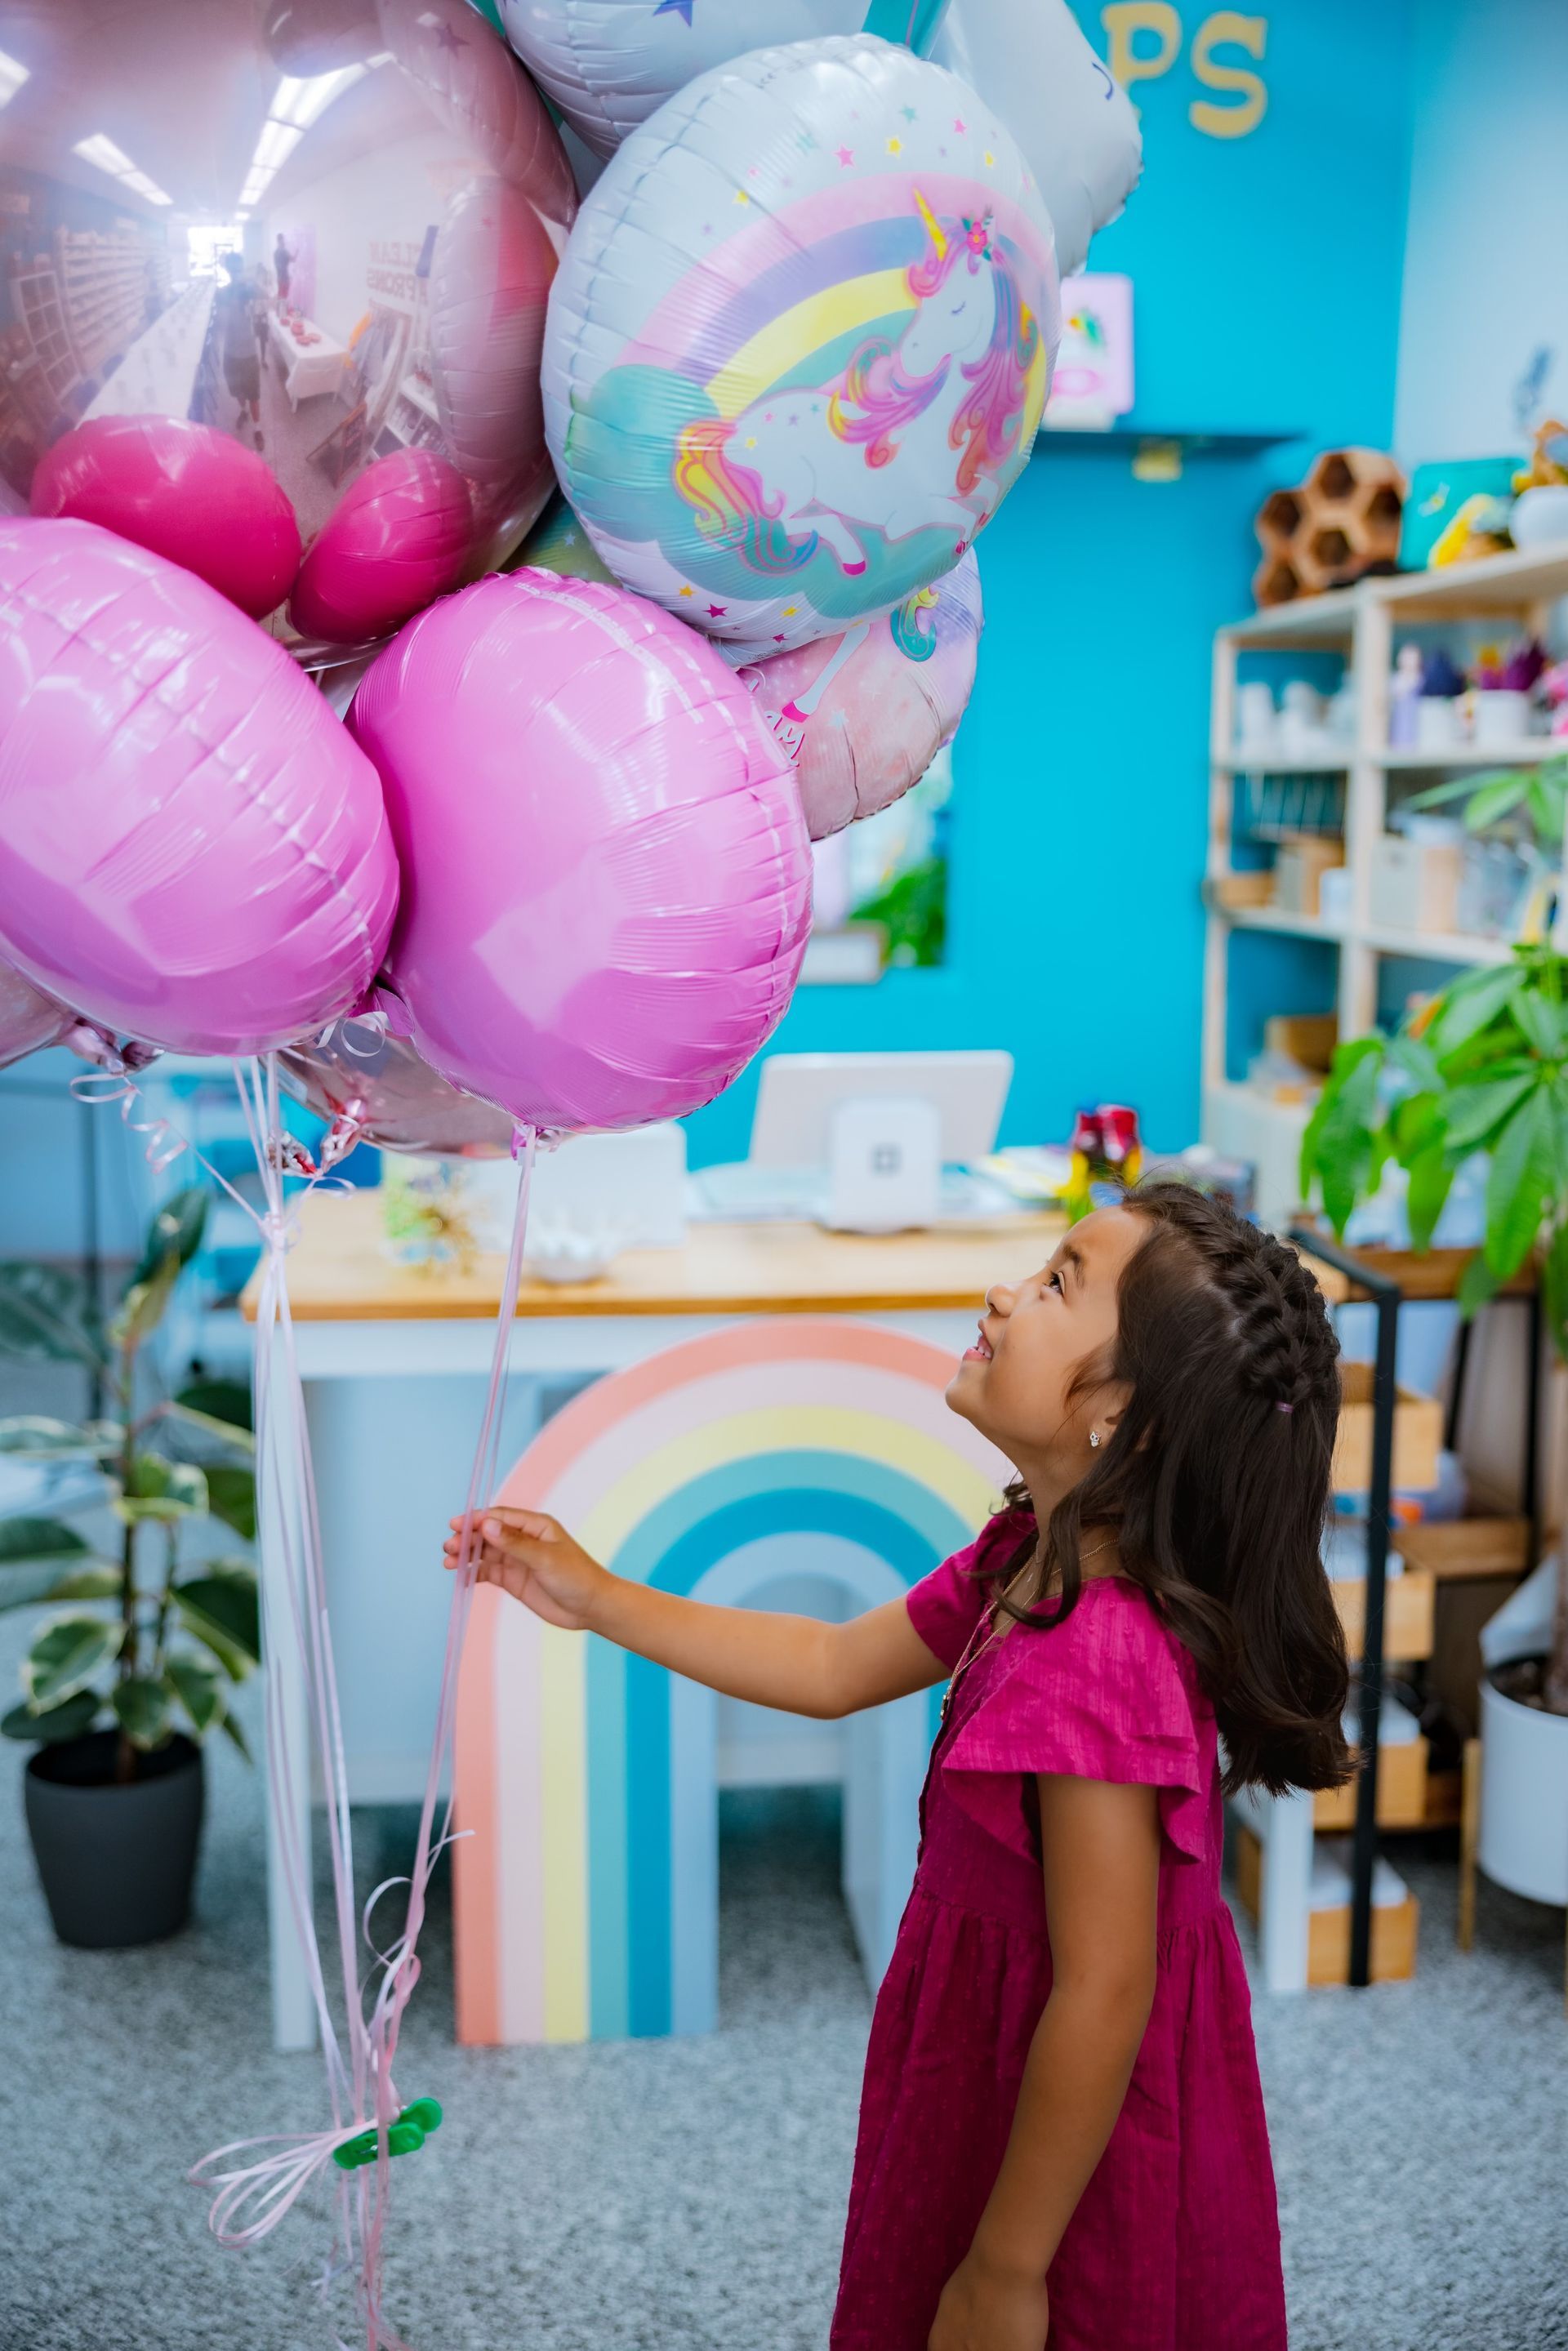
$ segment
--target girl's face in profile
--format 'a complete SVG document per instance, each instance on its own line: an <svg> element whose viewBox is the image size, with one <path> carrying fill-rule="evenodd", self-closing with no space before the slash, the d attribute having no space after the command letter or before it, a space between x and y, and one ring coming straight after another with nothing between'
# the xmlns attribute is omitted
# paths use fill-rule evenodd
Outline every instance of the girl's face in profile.
<svg viewBox="0 0 1568 2351"><path fill-rule="evenodd" d="M1117 1295L1121 1274L1146 1235L1139 1217L1123 1207L1096 1210L1065 1234L1045 1268L1013 1289L998 1284L990 1290L976 1343L967 1351L946 1394L949 1406L991 1440L1029 1477L1030 1466L1083 1469L1092 1426L1104 1439L1120 1401L1103 1380L1071 1395L1076 1377L1099 1362L1111 1363L1117 1329Z"/></svg>

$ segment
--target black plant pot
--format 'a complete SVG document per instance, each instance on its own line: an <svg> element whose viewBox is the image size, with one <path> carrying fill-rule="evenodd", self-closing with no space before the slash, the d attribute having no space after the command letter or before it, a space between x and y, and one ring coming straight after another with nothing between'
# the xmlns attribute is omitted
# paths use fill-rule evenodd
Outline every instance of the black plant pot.
<svg viewBox="0 0 1568 2351"><path fill-rule="evenodd" d="M199 1747L180 1734L153 1753L139 1755L137 1780L122 1786L113 1780L119 1732L102 1731L39 1750L30 1758L25 1776L25 1809L34 1854L56 1933L63 1943L89 1949L126 1948L159 1940L176 1932L186 1922L204 1808L203 1757Z"/></svg>

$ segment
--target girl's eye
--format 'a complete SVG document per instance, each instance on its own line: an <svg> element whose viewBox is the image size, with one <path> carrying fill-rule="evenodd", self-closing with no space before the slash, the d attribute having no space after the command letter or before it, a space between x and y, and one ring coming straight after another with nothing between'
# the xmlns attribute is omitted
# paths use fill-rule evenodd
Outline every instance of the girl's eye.
<svg viewBox="0 0 1568 2351"><path fill-rule="evenodd" d="M1061 1276L1059 1271L1052 1270L1048 1274L1046 1285L1047 1289L1055 1289L1059 1294L1063 1294Z"/></svg>

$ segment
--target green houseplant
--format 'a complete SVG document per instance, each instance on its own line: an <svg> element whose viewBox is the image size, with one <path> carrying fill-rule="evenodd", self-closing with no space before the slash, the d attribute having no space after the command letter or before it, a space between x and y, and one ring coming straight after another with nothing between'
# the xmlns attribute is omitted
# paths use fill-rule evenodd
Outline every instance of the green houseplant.
<svg viewBox="0 0 1568 2351"><path fill-rule="evenodd" d="M56 1927L65 1940L120 1944L171 1931L185 1916L201 1817L200 1740L220 1728L245 1751L228 1695L259 1658L257 1583L249 1559L225 1556L187 1566L182 1555L182 1530L214 1519L247 1541L255 1535L256 1502L249 1393L234 1384L200 1381L170 1396L150 1395L142 1355L202 1238L210 1195L198 1185L179 1191L153 1217L142 1256L107 1323L78 1277L30 1262L0 1264L0 1353L17 1361L77 1363L95 1377L110 1400L110 1417L74 1425L33 1415L0 1421L0 1450L14 1459L89 1468L92 1484L82 1502L107 1504L119 1526L112 1556L100 1554L65 1516L0 1517L0 1607L48 1607L23 1666L24 1698L0 1719L5 1735L36 1744L25 1782L30 1831Z"/></svg>
<svg viewBox="0 0 1568 2351"><path fill-rule="evenodd" d="M1484 1238L1461 1277L1460 1310L1471 1314L1534 1255L1539 1262L1548 1323L1559 1359L1568 1363L1568 960L1546 945L1517 946L1507 964L1466 971L1388 1037L1375 1035L1342 1044L1303 1139L1301 1183L1309 1198L1316 1184L1328 1218L1342 1236L1354 1207L1375 1194L1390 1160L1406 1171L1409 1236L1416 1249L1427 1249L1458 1169L1479 1153L1486 1161ZM1561 1576L1553 1642L1531 1701L1568 1718L1568 1576Z"/></svg>

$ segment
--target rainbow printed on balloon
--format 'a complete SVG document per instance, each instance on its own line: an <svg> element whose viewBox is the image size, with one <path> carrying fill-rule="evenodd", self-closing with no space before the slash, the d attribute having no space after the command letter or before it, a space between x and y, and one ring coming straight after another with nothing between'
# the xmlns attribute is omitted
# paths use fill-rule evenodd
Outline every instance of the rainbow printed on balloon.
<svg viewBox="0 0 1568 2351"><path fill-rule="evenodd" d="M716 1828L712 1694L608 1645L551 1628L486 1585L476 1593L464 1658L455 1766L460 1842L455 1846L458 2038L472 2043L568 2040L712 2029L716 2011ZM548 1425L502 1488L501 1500L552 1511L616 1573L702 1598L737 1604L784 1571L804 1537L814 1572L838 1582L857 1611L898 1595L975 1536L1008 1473L1000 1457L943 1403L953 1357L926 1341L854 1322L793 1317L740 1324L675 1346L591 1388ZM933 1727L933 1705L920 1696L868 1719L865 1728L883 1743L862 1786L846 1789L846 1870L862 1949L873 1971L883 1963L913 1872L918 1791Z"/></svg>
<svg viewBox="0 0 1568 2351"><path fill-rule="evenodd" d="M1044 405L1061 324L1050 221L1011 136L960 81L904 50L860 37L759 53L692 84L625 142L584 205L553 295L545 348L546 427L564 489L615 576L703 630L757 656L842 629L900 602L949 571L991 517L1028 457Z"/></svg>

